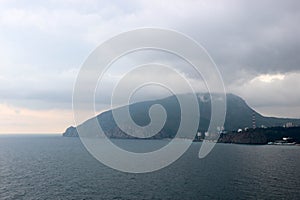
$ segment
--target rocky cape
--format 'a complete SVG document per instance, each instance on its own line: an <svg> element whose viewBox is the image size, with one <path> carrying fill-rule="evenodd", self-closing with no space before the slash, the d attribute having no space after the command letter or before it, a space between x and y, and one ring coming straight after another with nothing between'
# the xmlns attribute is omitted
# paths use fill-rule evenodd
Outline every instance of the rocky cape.
<svg viewBox="0 0 300 200"><path fill-rule="evenodd" d="M260 128L243 130L244 131L238 132L234 131L226 133L227 134L221 134L219 139L218 142L223 143L247 144L266 144L269 142L274 142L278 140L282 140L282 138L287 137L285 138L289 137L293 139L293 141L299 144L300 142L300 127L292 127L286 128L281 126L281 127Z"/></svg>

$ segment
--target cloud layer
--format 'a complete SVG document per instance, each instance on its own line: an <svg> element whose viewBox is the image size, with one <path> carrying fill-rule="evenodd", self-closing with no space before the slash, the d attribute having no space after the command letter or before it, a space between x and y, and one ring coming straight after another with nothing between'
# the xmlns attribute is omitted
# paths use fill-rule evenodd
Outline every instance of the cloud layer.
<svg viewBox="0 0 300 200"><path fill-rule="evenodd" d="M73 85L80 67L89 54L94 49L102 42L121 32L140 27L159 27L177 30L193 38L207 50L219 68L224 80L228 92L232 92L242 96L246 101L264 114L291 117L300 117L300 93L297 88L300 78L300 29L298 25L300 21L300 4L297 0L277 1L266 0L260 1L233 0L225 1L175 1L171 3L164 1L132 1L128 2L118 1L98 1L94 0L82 1L77 0L73 1L9 1L1 0L0 5L0 103L2 107L35 112L46 115L52 110L68 110L71 114L71 100ZM1 109L0 125L5 128L0 132L9 132L11 125L1 118L14 115L6 109ZM20 131L24 119L20 121ZM64 124L70 123L69 117ZM50 122L55 127L56 121ZM55 129L61 131L61 128Z"/></svg>

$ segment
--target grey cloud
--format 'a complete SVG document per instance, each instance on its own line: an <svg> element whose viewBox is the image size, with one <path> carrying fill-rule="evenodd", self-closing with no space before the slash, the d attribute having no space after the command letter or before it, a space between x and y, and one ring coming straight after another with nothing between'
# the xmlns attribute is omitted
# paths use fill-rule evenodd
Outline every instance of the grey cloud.
<svg viewBox="0 0 300 200"><path fill-rule="evenodd" d="M219 68L229 91L235 91L251 102L256 106L264 106L264 102L277 106L282 100L291 105L296 106L297 95L291 99L281 99L276 102L267 100L274 97L274 93L263 96L256 96L255 103L251 98L258 85L247 86L248 82L258 75L268 73L272 74L280 73L287 74L294 73L299 79L300 63L300 29L298 25L300 21L300 3L296 0L278 1L264 0L260 1L231 0L227 1L193 1L187 2L175 0L172 4L142 1L134 1L127 4L116 1L91 1L91 4L76 2L72 6L57 1L39 2L36 6L13 2L0 8L0 12L10 9L19 9L28 11L21 25L14 17L11 22L3 21L4 25L0 23L1 30L7 30L0 33L0 41L4 46L0 47L0 52L9 52L9 61L1 65L11 69L7 73L0 68L2 76L8 78L16 76L11 82L0 82L1 101L19 102L19 103L31 101L30 105L40 107L59 106L60 101L62 106L70 105L73 86L76 79L76 73L71 74L68 78L58 78L54 76L62 71L74 68L79 69L84 60L95 47L108 38L120 32L143 26L153 26L178 30L190 36L205 47ZM23 73L19 64L32 65L39 69L29 74L38 86L22 79ZM168 63L172 65L181 65L178 61L161 55L155 61ZM298 94L297 89L288 86L294 83L286 81L284 90L286 95ZM39 80L40 73L45 72L52 74L47 80ZM182 67L181 71L193 80L193 72ZM267 90L275 92L276 87L271 85ZM150 59L144 56L141 60L146 61ZM43 89L38 89L39 85L44 85ZM239 87L246 84L245 89ZM37 12L41 7L43 12ZM247 93L242 91L254 91Z"/></svg>
<svg viewBox="0 0 300 200"><path fill-rule="evenodd" d="M240 75L233 72L239 70L245 70L252 74L284 72L296 71L300 70L300 57L298 56L300 52L300 38L299 40L300 30L298 24L300 21L300 3L296 1L225 1L222 3L223 10L219 13L217 12L207 16L201 16L201 8L199 8L199 15L191 17L189 23L182 25L182 29L191 35L206 48L221 69L226 79L232 80L240 77Z"/></svg>

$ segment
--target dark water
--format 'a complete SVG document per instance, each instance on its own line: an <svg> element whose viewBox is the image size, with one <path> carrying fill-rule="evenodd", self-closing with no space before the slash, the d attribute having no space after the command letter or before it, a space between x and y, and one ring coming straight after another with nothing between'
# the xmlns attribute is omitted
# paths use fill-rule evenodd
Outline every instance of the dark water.
<svg viewBox="0 0 300 200"><path fill-rule="evenodd" d="M208 156L201 160L196 157L201 143L194 143L185 155L168 167L156 172L144 174L129 174L116 171L105 166L89 155L78 138L65 138L58 136L0 136L0 199L140 199L245 199L300 199L300 146L257 146L222 144L218 144ZM144 145L145 142L155 145L161 141L148 141L126 140L128 144Z"/></svg>

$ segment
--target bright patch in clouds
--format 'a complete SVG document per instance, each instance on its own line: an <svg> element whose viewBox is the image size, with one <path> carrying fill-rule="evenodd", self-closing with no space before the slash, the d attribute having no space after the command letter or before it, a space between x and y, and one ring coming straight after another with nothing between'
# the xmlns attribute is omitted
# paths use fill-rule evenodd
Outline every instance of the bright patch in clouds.
<svg viewBox="0 0 300 200"><path fill-rule="evenodd" d="M270 83L277 80L284 80L285 76L286 75L280 74L274 74L276 75L268 74L263 74L265 75L261 75L253 79L254 82L256 78L257 79L262 82L269 83Z"/></svg>
<svg viewBox="0 0 300 200"><path fill-rule="evenodd" d="M227 87L229 91L242 97L246 100L248 104L263 115L274 116L282 117L284 112L284 114L288 113L288 117L300 118L300 108L299 104L300 94L298 91L298 87L300 84L300 72L294 72L296 73L277 74L259 75L252 79L241 84L232 84Z"/></svg>

